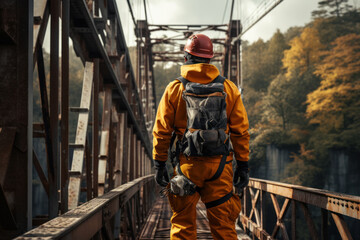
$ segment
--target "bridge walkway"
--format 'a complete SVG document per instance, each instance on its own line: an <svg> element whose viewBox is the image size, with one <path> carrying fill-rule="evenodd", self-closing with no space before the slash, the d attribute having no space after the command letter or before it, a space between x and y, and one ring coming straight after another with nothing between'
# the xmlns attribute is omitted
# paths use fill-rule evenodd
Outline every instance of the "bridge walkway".
<svg viewBox="0 0 360 240"><path fill-rule="evenodd" d="M172 214L170 206L168 200L163 198L158 198L149 214L148 218L139 238L140 240L161 239L170 239L170 230L171 226L170 219ZM210 227L206 215L206 208L204 204L200 201L197 205L197 239L203 239L201 240L209 239L213 239L210 231ZM244 240L246 239L250 239L248 235L244 234L241 228L237 227L238 239Z"/></svg>

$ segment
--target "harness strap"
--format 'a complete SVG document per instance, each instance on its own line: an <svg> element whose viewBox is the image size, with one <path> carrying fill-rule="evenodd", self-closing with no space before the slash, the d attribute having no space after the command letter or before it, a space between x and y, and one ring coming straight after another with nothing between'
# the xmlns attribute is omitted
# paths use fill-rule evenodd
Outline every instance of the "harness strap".
<svg viewBox="0 0 360 240"><path fill-rule="evenodd" d="M231 198L233 194L232 191L230 192L224 196L219 199L206 203L205 204L205 205L207 209L218 206L219 205L226 202L227 201Z"/></svg>

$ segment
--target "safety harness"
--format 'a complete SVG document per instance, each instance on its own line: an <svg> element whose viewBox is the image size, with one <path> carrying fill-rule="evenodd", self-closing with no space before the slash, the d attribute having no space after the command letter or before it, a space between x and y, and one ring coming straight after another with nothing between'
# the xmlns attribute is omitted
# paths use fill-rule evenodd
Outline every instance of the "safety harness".
<svg viewBox="0 0 360 240"><path fill-rule="evenodd" d="M219 178L224 170L225 164L233 161L225 162L230 150L229 137L225 132L227 123L226 112L225 92L223 91L225 78L220 75L208 84L193 83L182 77L177 78L184 86L185 90L183 93L183 97L187 105L187 128L182 139L177 139L177 134L173 132L170 143L169 154L170 160L178 175L170 181L170 188L173 193L180 196L187 195L191 195L196 192L200 192L201 188L197 186L181 172L179 156L181 151L186 156L209 156L222 155L218 168L214 175L209 179L205 180L207 182L213 181ZM207 203L204 205L208 208L217 206L225 202L230 199L232 195L232 191L219 199Z"/></svg>

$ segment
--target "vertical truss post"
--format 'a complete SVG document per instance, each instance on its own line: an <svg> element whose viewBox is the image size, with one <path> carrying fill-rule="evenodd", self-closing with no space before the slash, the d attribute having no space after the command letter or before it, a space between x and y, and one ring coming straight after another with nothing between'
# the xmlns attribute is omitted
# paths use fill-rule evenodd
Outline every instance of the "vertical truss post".
<svg viewBox="0 0 360 240"><path fill-rule="evenodd" d="M85 149L85 157L86 163L85 161L86 171L86 185L87 201L91 200L92 198L92 177L91 172L92 168L91 153L91 147L90 149L88 138L86 138Z"/></svg>
<svg viewBox="0 0 360 240"><path fill-rule="evenodd" d="M58 213L58 187L59 189L58 178L59 160L58 156L59 138L58 140L59 114L59 28L60 6L60 1L56 0L51 0L50 8L51 18L50 50L50 119L51 135L53 151L53 161L49 162L49 219L56 217Z"/></svg>
<svg viewBox="0 0 360 240"><path fill-rule="evenodd" d="M86 62L85 67L83 85L80 106L78 109L79 113L75 140L73 157L71 169L70 174L68 195L69 199L68 206L70 210L77 207L79 199L81 180L82 173L83 169L84 155L85 150L87 129L88 127L89 113L91 101L91 96L93 81L93 62Z"/></svg>
<svg viewBox="0 0 360 240"><path fill-rule="evenodd" d="M92 120L92 145L93 167L93 197L97 197L98 195L98 165L99 157L98 159L99 153L99 59L94 59L94 71L93 90L92 95L93 99ZM95 12L97 12L96 9Z"/></svg>
<svg viewBox="0 0 360 240"><path fill-rule="evenodd" d="M27 1L16 0L12 1L2 1L0 5L0 74L1 78L0 83L0 138L5 137L5 141L13 142L6 151L0 151L0 202L0 236L6 239L10 239L32 227L32 162L33 148L32 144L33 124L33 93L32 89L33 83L33 1ZM4 147L8 145L2 141Z"/></svg>
<svg viewBox="0 0 360 240"><path fill-rule="evenodd" d="M105 190L105 184L106 176L107 164L109 157L109 148L110 132L111 120L112 98L112 90L110 86L105 86L104 95L104 99L102 119L101 139L100 146L100 154L98 168L99 173L98 176L98 195L100 196L104 194Z"/></svg>
<svg viewBox="0 0 360 240"><path fill-rule="evenodd" d="M135 135L134 134L133 128L132 126L130 131L129 138L129 150L130 152L128 160L129 162L129 181L132 181L134 178L134 168L135 148L134 139Z"/></svg>
<svg viewBox="0 0 360 240"><path fill-rule="evenodd" d="M68 148L69 138L69 80L69 32L70 10L70 0L62 0L62 50L61 65L62 69L61 74L62 79L61 80L61 188L60 186L61 192L61 213L67 212L68 208L68 168L68 160L69 152Z"/></svg>
<svg viewBox="0 0 360 240"><path fill-rule="evenodd" d="M112 112L111 117L112 119L111 123L109 147L110 151L109 155L108 170L108 178L109 190L114 188L115 183L114 180L115 170L115 166L117 159L116 160L117 152L117 135L119 123L118 114L116 110L115 106L112 106Z"/></svg>
<svg viewBox="0 0 360 240"><path fill-rule="evenodd" d="M130 163L129 159L130 153L130 143L131 129L129 128L127 118L128 120L128 115L129 114L125 113L124 118L124 146L124 152L122 170L122 182L123 184L128 182L129 180L129 167Z"/></svg>
<svg viewBox="0 0 360 240"><path fill-rule="evenodd" d="M123 167L123 162L125 158L126 155L125 150L126 149L124 133L125 133L125 129L126 125L125 118L126 113L120 113L119 116L119 123L117 129L117 147L116 151L117 155L116 154L115 173L115 187L116 187L122 184L122 179L124 174Z"/></svg>

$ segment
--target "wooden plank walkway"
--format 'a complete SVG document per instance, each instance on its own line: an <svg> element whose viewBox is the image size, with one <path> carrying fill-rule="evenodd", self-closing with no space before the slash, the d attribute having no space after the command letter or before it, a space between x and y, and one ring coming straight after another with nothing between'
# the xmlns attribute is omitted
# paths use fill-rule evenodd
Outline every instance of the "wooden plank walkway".
<svg viewBox="0 0 360 240"><path fill-rule="evenodd" d="M159 198L154 205L153 209L150 212L145 225L142 231L139 240L165 239L170 239L170 229L171 225L170 220L172 214L170 206L167 199ZM201 239L204 240L209 239L213 239L210 230L209 224L206 215L206 209L204 204L200 200L197 206L197 239ZM245 234L244 234L240 228L237 228L238 235L238 239L251 239Z"/></svg>

